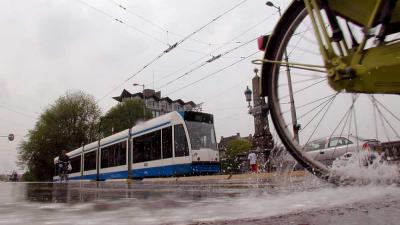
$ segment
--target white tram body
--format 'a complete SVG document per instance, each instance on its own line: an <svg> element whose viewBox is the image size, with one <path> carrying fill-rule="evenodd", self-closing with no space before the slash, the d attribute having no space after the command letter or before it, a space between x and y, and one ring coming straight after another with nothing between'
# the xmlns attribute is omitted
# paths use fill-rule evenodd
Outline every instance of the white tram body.
<svg viewBox="0 0 400 225"><path fill-rule="evenodd" d="M67 153L71 161L72 170L69 174L69 179L76 180L96 180L119 179L128 178L129 172L131 178L138 179L149 177L178 176L200 174L207 174L218 173L220 169L219 158L212 115L204 113L187 111L188 112L177 112L175 111L138 124L131 128L104 138L99 141L90 143ZM58 160L58 156L54 160L55 167ZM54 176L52 180L58 180L59 176ZM131 164L131 170L129 171L129 164Z"/></svg>

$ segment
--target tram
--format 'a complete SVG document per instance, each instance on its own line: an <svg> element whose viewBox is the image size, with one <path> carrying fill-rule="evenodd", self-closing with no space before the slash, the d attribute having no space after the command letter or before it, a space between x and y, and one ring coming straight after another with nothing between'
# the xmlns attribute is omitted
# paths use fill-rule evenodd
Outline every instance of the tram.
<svg viewBox="0 0 400 225"><path fill-rule="evenodd" d="M133 127L107 137L95 142L90 143L67 153L70 158L72 169L69 174L69 180L95 180L124 179L128 178L139 179L150 177L182 176L191 175L211 174L220 172L220 165L213 120L213 115L199 112L186 111L180 112L175 111L138 124ZM60 179L57 175L53 177L54 182ZM54 160L54 167L58 161L58 156Z"/></svg>

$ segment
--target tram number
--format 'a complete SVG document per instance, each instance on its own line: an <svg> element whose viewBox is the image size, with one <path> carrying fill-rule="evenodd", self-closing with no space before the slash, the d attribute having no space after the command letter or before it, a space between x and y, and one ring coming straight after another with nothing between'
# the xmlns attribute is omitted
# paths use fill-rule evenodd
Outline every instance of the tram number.
<svg viewBox="0 0 400 225"><path fill-rule="evenodd" d="M148 163L144 163L144 166L147 167L148 165Z"/></svg>

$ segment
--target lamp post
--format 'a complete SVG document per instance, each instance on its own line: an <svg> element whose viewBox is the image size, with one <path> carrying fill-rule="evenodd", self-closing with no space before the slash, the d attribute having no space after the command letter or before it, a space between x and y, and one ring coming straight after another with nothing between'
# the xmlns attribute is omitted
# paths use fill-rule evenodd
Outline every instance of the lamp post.
<svg viewBox="0 0 400 225"><path fill-rule="evenodd" d="M277 9L280 16L283 16L281 14L281 10L280 6L275 6L271 1L267 1L269 2L266 2L266 5L270 7L276 8Z"/></svg>
<svg viewBox="0 0 400 225"><path fill-rule="evenodd" d="M99 137L98 138L98 144L96 152L96 166L97 164L96 171L96 181L100 181L99 173L100 171L100 152L100 143L103 135L102 128L102 124L105 119L109 120L109 119L113 120L113 117L106 116L102 116L99 118L98 133Z"/></svg>
<svg viewBox="0 0 400 225"><path fill-rule="evenodd" d="M251 94L252 96L252 91L250 90L248 86L247 86L245 91L244 93L246 100L248 103L248 108L250 109L252 108L251 103L252 99Z"/></svg>
<svg viewBox="0 0 400 225"><path fill-rule="evenodd" d="M254 117L254 134L252 139L252 143L253 147L257 149L264 157L261 157L265 160L267 160L273 147L274 143L272 136L269 129L268 118L268 105L263 97L260 96L260 90L259 86L260 82L260 78L258 75L258 71L257 67L254 71L255 75L252 79L252 90L247 86L244 92L245 98L248 103L248 107L249 109L248 113ZM253 104L250 102L253 101Z"/></svg>
<svg viewBox="0 0 400 225"><path fill-rule="evenodd" d="M298 133L300 129L301 125L297 123L297 118L294 101L292 84L291 79L291 74L290 68L288 62L288 55L286 50L285 48L284 55L284 59L286 67L287 76L289 93L290 104L292 121L293 125L293 131L295 140L299 143L299 138ZM280 17L282 16L280 6L276 6L270 1L269 1L265 3L267 6L272 7L277 9Z"/></svg>
<svg viewBox="0 0 400 225"><path fill-rule="evenodd" d="M13 136L15 135L11 133L7 135L1 135L0 137L7 137L9 141L13 141L15 136Z"/></svg>
<svg viewBox="0 0 400 225"><path fill-rule="evenodd" d="M143 112L143 118L145 121L146 114L147 102L146 97L144 92L145 88L145 85L143 84L133 83L133 86L140 86L142 87L142 91L144 103Z"/></svg>

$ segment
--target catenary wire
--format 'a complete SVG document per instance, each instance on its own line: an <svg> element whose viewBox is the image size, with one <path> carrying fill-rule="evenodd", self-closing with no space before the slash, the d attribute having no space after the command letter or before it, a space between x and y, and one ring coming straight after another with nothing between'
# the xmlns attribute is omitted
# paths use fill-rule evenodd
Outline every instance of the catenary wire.
<svg viewBox="0 0 400 225"><path fill-rule="evenodd" d="M143 34L143 35L148 37L156 41L165 45L169 45L166 42L140 29L127 23L120 19L113 16L105 11L95 7L82 0L75 0L78 1L80 3L85 5L92 9L109 18L119 23L124 25L129 28L134 30L139 33Z"/></svg>
<svg viewBox="0 0 400 225"><path fill-rule="evenodd" d="M217 51L227 45L228 44L225 44L215 49L209 53L201 57L194 61L179 68L179 69L167 74L168 75L163 76L155 82L158 82L165 79L166 78L171 76L194 64L201 61L203 59L207 57L212 56L212 52L213 53ZM231 39L227 42L225 43L232 43L232 41L233 41L247 33L251 30L263 23L276 14L276 12L264 18L259 22L242 32L237 35ZM154 81L147 84L145 85L148 86L149 84L153 85L154 83ZM241 42L236 42L239 43L243 43ZM269 33L271 32L266 32Z"/></svg>
<svg viewBox="0 0 400 225"><path fill-rule="evenodd" d="M129 14L144 21L149 24L158 29L166 33L168 37L168 34L171 34L181 38L185 37L184 35L173 32L164 27L137 13L136 13L129 8L124 5L121 4L114 0L109 0L110 2L114 4L118 7L125 11ZM196 42L200 44L207 45L221 45L226 43L209 43L205 41L200 40L193 38L189 38L190 41Z"/></svg>
<svg viewBox="0 0 400 225"><path fill-rule="evenodd" d="M219 19L228 13L232 11L238 7L243 4L249 0L243 0L229 9L225 11L221 14L216 17L209 22L194 31L179 41L172 45L167 49L162 52L157 56L151 60L140 69L136 72L123 81L123 82L116 86L106 93L107 94L103 96L96 102L100 102L114 91L122 86L134 77L139 74L149 66L151 65L163 56L191 37ZM80 1L82 0L77 0Z"/></svg>
<svg viewBox="0 0 400 225"><path fill-rule="evenodd" d="M182 87L179 88L166 94L168 96L172 94L182 90L195 84L199 82L209 78L231 67L258 53L260 52L258 49L257 51L247 56L242 59L236 61L218 70L203 77Z"/></svg>
<svg viewBox="0 0 400 225"><path fill-rule="evenodd" d="M163 84L156 89L159 90L165 87L188 75L199 69L212 62L219 59L219 58L228 54L238 49L247 45L257 39L258 38L254 38L248 41L247 41L240 45L226 51L216 56L212 56L214 57L202 63L188 71L172 80L169 81ZM245 57L243 58L240 59L243 60L247 58Z"/></svg>

